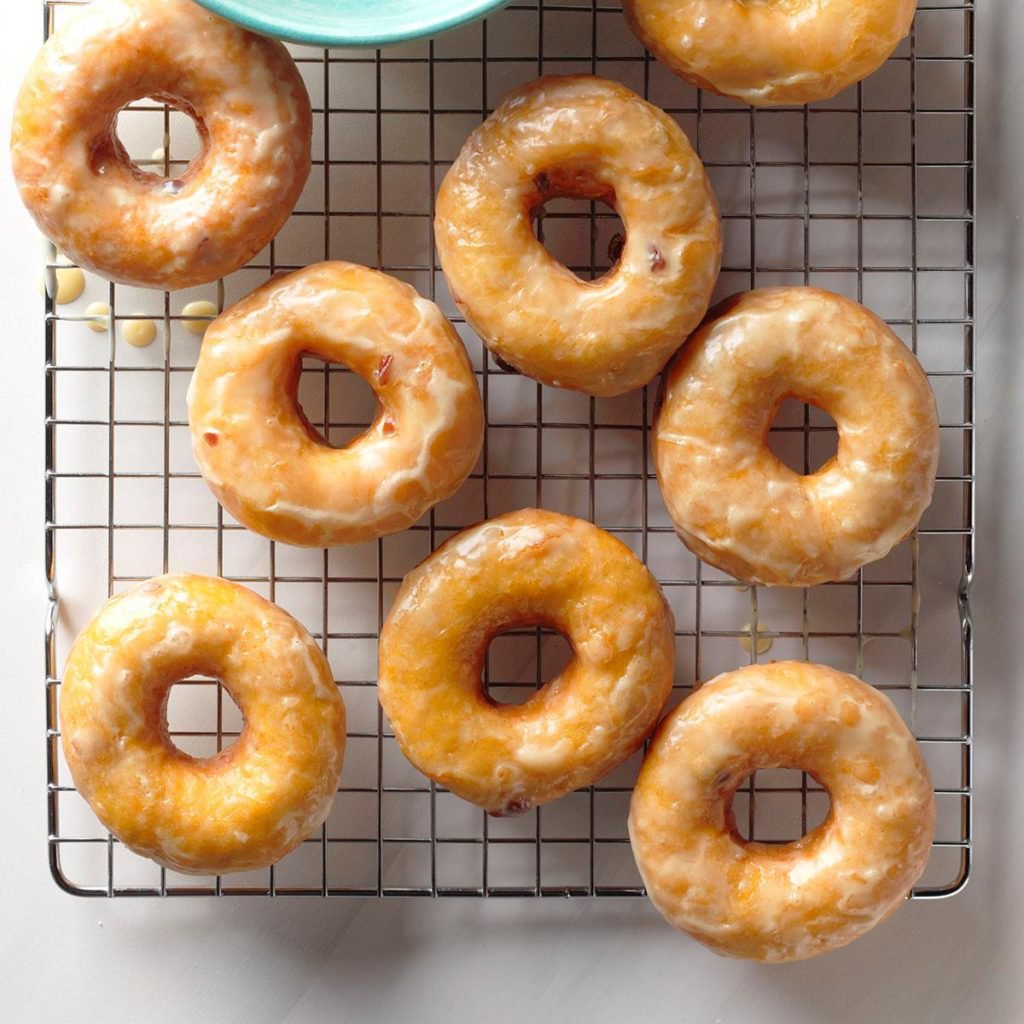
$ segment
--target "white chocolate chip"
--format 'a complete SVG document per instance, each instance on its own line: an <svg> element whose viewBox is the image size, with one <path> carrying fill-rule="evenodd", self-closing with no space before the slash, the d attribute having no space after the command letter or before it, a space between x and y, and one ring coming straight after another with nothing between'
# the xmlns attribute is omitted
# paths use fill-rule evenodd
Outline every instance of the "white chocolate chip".
<svg viewBox="0 0 1024 1024"><path fill-rule="evenodd" d="M110 306L104 302L93 302L86 307L85 311L85 315L93 319L86 321L87 328L97 333L107 333L109 329L109 324Z"/></svg>
<svg viewBox="0 0 1024 1024"><path fill-rule="evenodd" d="M218 314L218 308L213 302L202 300L188 303L182 310L183 325L189 332L200 336L204 334L211 322Z"/></svg>
<svg viewBox="0 0 1024 1024"><path fill-rule="evenodd" d="M122 330L124 340L134 347L141 348L147 347L156 339L157 331L156 325L152 320L145 319L141 320L132 320L125 323Z"/></svg>
<svg viewBox="0 0 1024 1024"><path fill-rule="evenodd" d="M51 271L47 269L40 273L38 280L38 286L41 294L51 293L51 296L58 305L65 305L76 301L82 294L85 288L85 276L82 270L76 267L60 267L52 272L56 277L50 278Z"/></svg>
<svg viewBox="0 0 1024 1024"><path fill-rule="evenodd" d="M739 643L747 653L751 653L753 646L753 631L751 623L747 623L740 628L742 634L739 638ZM766 653L773 645L773 639L768 636L764 636L761 631L765 628L758 624L758 629L757 646L756 650L758 655Z"/></svg>

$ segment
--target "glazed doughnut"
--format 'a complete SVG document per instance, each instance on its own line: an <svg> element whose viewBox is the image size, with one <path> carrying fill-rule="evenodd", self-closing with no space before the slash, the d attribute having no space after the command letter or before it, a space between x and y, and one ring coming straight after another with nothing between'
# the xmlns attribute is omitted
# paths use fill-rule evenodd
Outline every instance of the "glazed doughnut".
<svg viewBox="0 0 1024 1024"><path fill-rule="evenodd" d="M644 45L673 72L696 86L758 106L802 104L829 98L869 75L881 66L910 31L918 0L691 0L624 0L623 9L628 25Z"/></svg>
<svg viewBox="0 0 1024 1024"><path fill-rule="evenodd" d="M434 238L456 304L495 356L543 383L599 395L617 395L643 386L653 378L707 310L720 267L721 235L717 205L702 164L676 122L622 85L594 76L545 77L514 91L470 137L442 183L437 202ZM627 234L617 266L597 282L584 282L555 260L535 237L533 223L537 209L556 196L601 200L617 209Z"/></svg>
<svg viewBox="0 0 1024 1024"><path fill-rule="evenodd" d="M365 267L339 262L321 264L272 280L218 318L208 329L188 394L188 413L195 458L206 481L223 506L242 523L260 534L292 544L318 547L357 542L404 529L460 486L476 464L483 440L483 406L472 367L459 337L437 307L404 283ZM378 415L366 431L341 451L329 446L303 415L296 396L304 353L347 366L370 383L379 400Z"/></svg>
<svg viewBox="0 0 1024 1024"><path fill-rule="evenodd" d="M662 406L655 419L653 453L662 495L682 541L703 560L746 582L804 587L847 578L866 564L882 558L914 529L931 500L940 449L936 404L926 376L913 355L881 320L853 301L819 289L796 287L757 290L725 300L689 340L666 372ZM838 453L813 474L800 476L781 463L768 446L767 434L782 402L789 397L819 407L834 417L838 432Z"/></svg>
<svg viewBox="0 0 1024 1024"><path fill-rule="evenodd" d="M142 583L108 601L76 639L64 670L59 700L62 746L76 787L105 826L130 849L176 871L191 874L220 874L264 867L282 858L325 820L339 781L345 745L345 710L325 656L306 631L291 616L244 587L221 579L186 574L165 576ZM244 715L244 728L236 744L209 758L195 759L174 746L167 732L166 705L172 684L196 674L219 678Z"/></svg>
<svg viewBox="0 0 1024 1024"><path fill-rule="evenodd" d="M934 832L935 808L931 779L913 736L887 697L854 677L823 666L796 661L752 666L719 676L695 691L661 724L640 772L630 805L629 832L637 864L652 901L669 923L725 955L775 962L805 959L846 944L866 933L900 905L924 870ZM733 794L753 771L777 767L803 769L825 787L832 801L827 820L798 841L780 845L746 841L737 831L732 810Z"/></svg>
<svg viewBox="0 0 1024 1024"><path fill-rule="evenodd" d="M244 31L187 0L97 0L61 26L44 47L22 85L14 114L12 148L14 172L22 198L45 235L77 264L118 282L170 290L211 282L243 266L275 236L290 215L310 171L312 117L307 92L293 60L282 44ZM149 95L191 116L200 136L201 152L181 176L169 180L136 166L116 135L116 117L122 108Z"/></svg>
<svg viewBox="0 0 1024 1024"><path fill-rule="evenodd" d="M596 781L634 752L652 728L671 690L674 660L673 617L654 578L624 544L586 521L530 508L490 520L453 537L406 577L380 635L378 695L402 751L419 770L461 797L496 815L518 814ZM573 658L563 672L522 705L497 704L488 698L480 678L488 645L494 636L510 629L541 624L560 630L572 644Z"/></svg>

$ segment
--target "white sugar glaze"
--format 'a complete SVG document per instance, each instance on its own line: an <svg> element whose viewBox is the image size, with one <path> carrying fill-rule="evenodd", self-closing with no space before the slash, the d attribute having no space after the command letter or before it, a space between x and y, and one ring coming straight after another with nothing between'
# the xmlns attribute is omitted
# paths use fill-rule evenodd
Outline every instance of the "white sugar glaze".
<svg viewBox="0 0 1024 1024"><path fill-rule="evenodd" d="M653 378L707 310L720 266L721 236L717 205L702 164L675 121L622 85L593 76L543 77L514 91L468 139L440 188L434 229L439 254L455 302L493 353L526 374L551 385L614 396L641 387ZM584 282L555 260L534 235L533 216L545 200L560 196L605 200L616 208L626 228L626 240L616 267L596 282Z"/></svg>
<svg viewBox="0 0 1024 1024"><path fill-rule="evenodd" d="M131 849L169 868L192 874L218 874L264 867L283 857L326 819L339 779L345 747L345 710L325 657L304 628L282 610L243 587L221 579L181 574L152 579L110 599L75 640L62 679L59 703L63 749L76 786L106 827ZM165 707L171 685L198 673L220 679L239 707L246 722L237 743L213 757L197 760L175 747L168 734Z"/></svg>
<svg viewBox="0 0 1024 1024"><path fill-rule="evenodd" d="M623 544L587 522L533 508L502 516L458 534L406 577L381 633L378 693L402 749L419 769L463 797L496 814L521 812L597 780L633 752L653 726L671 688L674 657L671 614L653 577ZM495 705L482 689L481 668L489 640L504 630L542 622L561 630L573 646L573 658L563 672L523 705Z"/></svg>
<svg viewBox="0 0 1024 1024"><path fill-rule="evenodd" d="M931 500L939 454L937 406L926 376L911 352L881 320L852 300L816 288L768 288L742 294L722 303L686 343L666 372L662 403L654 425L653 452L661 492L681 539L702 559L746 582L806 587L851 576L859 567L881 558L912 531ZM839 435L837 455L811 475L790 471L771 451L766 437L780 405L789 397L808 402L833 415Z"/></svg>
<svg viewBox="0 0 1024 1024"><path fill-rule="evenodd" d="M439 501L453 493L473 469L483 443L483 406L472 369L460 339L435 305L419 297L411 287L374 270L346 263L325 263L273 280L218 318L207 331L187 401L195 457L208 484L228 511L250 528L281 541L308 546L325 546L369 539L406 528ZM303 353L346 365L367 380L379 399L379 410L371 426L344 449L330 448L313 432L297 406L295 392Z"/></svg>
<svg viewBox="0 0 1024 1024"><path fill-rule="evenodd" d="M12 165L23 200L44 233L77 264L116 281L171 290L214 281L243 266L275 236L291 212L310 172L312 117L308 95L296 65L282 44L247 32L187 0L98 0L70 17L47 42L26 77L17 100L12 133ZM148 96L164 100L196 119L201 151L182 176L168 181L133 164L116 135L116 116L123 107Z"/></svg>
<svg viewBox="0 0 1024 1024"><path fill-rule="evenodd" d="M729 672L698 688L661 724L642 767L631 802L629 828L637 863L652 901L669 922L723 954L771 962L805 959L849 943L878 924L901 904L925 868L934 831L935 807L931 780L915 740L887 697L856 678L816 664L780 662ZM800 768L814 776L828 791L833 805L826 822L791 844L772 845L744 840L737 832L731 806L735 791L752 771L776 767Z"/></svg>
<svg viewBox="0 0 1024 1024"><path fill-rule="evenodd" d="M759 106L802 104L829 98L878 69L908 34L917 6L917 0L624 0L624 14L634 33L667 68L694 85Z"/></svg>

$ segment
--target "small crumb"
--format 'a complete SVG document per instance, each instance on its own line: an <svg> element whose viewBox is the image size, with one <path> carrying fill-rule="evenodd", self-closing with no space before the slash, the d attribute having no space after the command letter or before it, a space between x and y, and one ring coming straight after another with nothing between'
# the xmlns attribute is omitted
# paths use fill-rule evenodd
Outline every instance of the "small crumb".
<svg viewBox="0 0 1024 1024"><path fill-rule="evenodd" d="M185 183L180 179L171 179L164 182L162 186L162 191L166 194L173 196L180 194L185 189Z"/></svg>
<svg viewBox="0 0 1024 1024"><path fill-rule="evenodd" d="M388 417L383 420L381 427L382 436L392 436L396 431L396 424Z"/></svg>
<svg viewBox="0 0 1024 1024"><path fill-rule="evenodd" d="M657 246L650 245L648 253L651 270L655 272L661 271L666 265L665 259L660 250Z"/></svg>
<svg viewBox="0 0 1024 1024"><path fill-rule="evenodd" d="M502 808L491 813L493 817L503 817L520 816L530 811L532 806L527 798L523 797L518 797L511 800Z"/></svg>
<svg viewBox="0 0 1024 1024"><path fill-rule="evenodd" d="M376 375L379 383L383 385L387 382L393 361L393 357L390 353L384 355L381 359L377 368Z"/></svg>
<svg viewBox="0 0 1024 1024"><path fill-rule="evenodd" d="M519 370L492 352L491 355L498 368L507 373L519 374Z"/></svg>

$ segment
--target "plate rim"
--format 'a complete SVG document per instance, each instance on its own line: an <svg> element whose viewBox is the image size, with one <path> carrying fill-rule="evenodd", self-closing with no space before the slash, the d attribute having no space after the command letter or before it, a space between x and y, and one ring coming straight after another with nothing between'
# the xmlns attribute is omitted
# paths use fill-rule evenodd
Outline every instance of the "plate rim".
<svg viewBox="0 0 1024 1024"><path fill-rule="evenodd" d="M244 0L196 0L206 9L251 31L294 43L332 47L379 47L435 35L482 18L506 4L510 0L471 0L455 11L442 16L426 15L419 20L407 22L404 27L387 30L376 28L360 31L355 26L360 19L347 17L348 25L339 24L338 29L324 30L319 29L299 30L287 17L267 12L256 11Z"/></svg>

